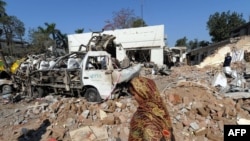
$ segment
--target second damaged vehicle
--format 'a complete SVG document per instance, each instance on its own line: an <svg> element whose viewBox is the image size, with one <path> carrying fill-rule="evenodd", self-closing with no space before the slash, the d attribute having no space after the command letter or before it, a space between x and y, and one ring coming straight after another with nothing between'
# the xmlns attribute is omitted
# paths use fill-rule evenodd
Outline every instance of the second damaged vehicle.
<svg viewBox="0 0 250 141"><path fill-rule="evenodd" d="M54 60L50 60L54 63L40 63L40 68L36 70L29 73L22 73L26 75L25 80L21 81L24 84L18 84L23 88L25 85L26 94L32 97L41 97L47 94L51 93L63 95L78 96L84 96L88 101L93 102L101 102L102 100L115 98L122 94L123 90L126 90L126 83L134 77L138 75L140 71L141 67L140 65L131 66L124 69L118 68L110 54L105 51L89 51L87 52L74 52Z"/></svg>

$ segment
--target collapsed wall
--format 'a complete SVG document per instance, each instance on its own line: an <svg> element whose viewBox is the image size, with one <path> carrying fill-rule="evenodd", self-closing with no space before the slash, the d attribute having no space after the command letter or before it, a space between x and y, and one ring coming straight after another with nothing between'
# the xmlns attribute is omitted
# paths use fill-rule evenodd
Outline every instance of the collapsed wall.
<svg viewBox="0 0 250 141"><path fill-rule="evenodd" d="M203 68L206 66L218 66L222 64L224 60L226 53L230 52L230 53L232 56L232 62L243 61L248 61L250 60L248 56L250 56L250 36L244 36L237 39L233 39L238 41L234 42L236 43L231 44L231 43L224 46L217 48L219 49L215 51L215 53L205 58L203 62L196 66L199 68Z"/></svg>

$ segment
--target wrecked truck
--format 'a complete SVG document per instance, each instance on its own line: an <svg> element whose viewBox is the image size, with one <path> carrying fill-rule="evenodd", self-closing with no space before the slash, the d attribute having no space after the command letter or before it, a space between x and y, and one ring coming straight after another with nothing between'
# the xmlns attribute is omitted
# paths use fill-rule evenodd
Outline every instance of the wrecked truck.
<svg viewBox="0 0 250 141"><path fill-rule="evenodd" d="M43 63L43 68L40 62L40 68L34 71L29 72L29 69L26 69L23 73L23 79L18 81L20 87L24 90L27 95L33 97L42 97L50 93L72 96L84 96L88 101L93 102L100 102L103 100L117 98L122 95L126 93L126 85L128 81L139 74L141 67L139 64L125 68L118 68L116 63L112 60L114 60L108 52L104 51L90 51L86 52L74 52L58 58L54 60L53 59L54 63ZM20 72L15 76L20 76Z"/></svg>

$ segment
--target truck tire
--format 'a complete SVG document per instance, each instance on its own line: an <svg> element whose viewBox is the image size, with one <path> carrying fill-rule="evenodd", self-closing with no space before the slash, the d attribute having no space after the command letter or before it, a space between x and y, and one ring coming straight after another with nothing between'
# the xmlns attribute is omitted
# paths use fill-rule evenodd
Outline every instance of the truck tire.
<svg viewBox="0 0 250 141"><path fill-rule="evenodd" d="M2 86L2 94L10 94L12 91L12 86L10 85L6 85L8 84Z"/></svg>
<svg viewBox="0 0 250 141"><path fill-rule="evenodd" d="M88 88L85 93L85 99L86 97L87 101L92 102L101 102L101 98L98 92L95 88Z"/></svg>

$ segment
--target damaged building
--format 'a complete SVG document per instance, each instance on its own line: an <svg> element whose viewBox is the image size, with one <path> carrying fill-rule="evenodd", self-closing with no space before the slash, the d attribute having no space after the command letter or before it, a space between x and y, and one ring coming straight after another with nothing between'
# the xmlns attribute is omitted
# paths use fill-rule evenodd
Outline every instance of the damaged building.
<svg viewBox="0 0 250 141"><path fill-rule="evenodd" d="M165 42L164 25L157 25L155 26L151 26L135 28L123 29L118 29L110 31L103 31L102 34L110 34L115 36L116 37L114 41L116 44L116 58L120 61L121 61L126 57L124 56L128 56L130 60L135 62L136 63L154 62L157 66L161 66L165 64L170 62L170 60L166 60L169 58L164 55L169 55L169 53L165 53L165 52L169 51L165 49ZM93 33L84 33L80 34L72 34L68 35L69 49L70 52L78 50L79 46L84 45L86 45Z"/></svg>

